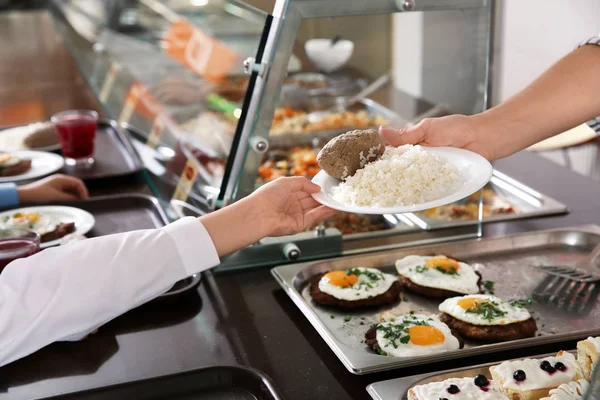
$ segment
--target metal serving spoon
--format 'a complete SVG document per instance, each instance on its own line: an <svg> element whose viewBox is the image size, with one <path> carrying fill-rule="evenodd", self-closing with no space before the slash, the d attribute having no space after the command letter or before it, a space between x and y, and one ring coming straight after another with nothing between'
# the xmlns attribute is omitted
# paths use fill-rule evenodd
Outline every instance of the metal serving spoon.
<svg viewBox="0 0 600 400"><path fill-rule="evenodd" d="M309 122L314 123L323 119L326 115L337 112L343 112L349 107L362 100L389 82L391 78L391 71L388 71L363 89L358 93L347 100L334 106L327 110L311 112L307 116Z"/></svg>

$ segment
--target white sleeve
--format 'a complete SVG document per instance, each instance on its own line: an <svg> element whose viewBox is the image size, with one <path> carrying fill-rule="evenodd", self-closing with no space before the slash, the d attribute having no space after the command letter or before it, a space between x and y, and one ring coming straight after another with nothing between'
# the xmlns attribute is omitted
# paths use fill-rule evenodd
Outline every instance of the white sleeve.
<svg viewBox="0 0 600 400"><path fill-rule="evenodd" d="M208 233L196 218L187 217L160 229L136 231L90 239L47 250L24 259L17 260L8 265L0 275L0 366L25 356L53 342L78 339L125 312L140 305L165 292L177 281L219 264L219 258Z"/></svg>

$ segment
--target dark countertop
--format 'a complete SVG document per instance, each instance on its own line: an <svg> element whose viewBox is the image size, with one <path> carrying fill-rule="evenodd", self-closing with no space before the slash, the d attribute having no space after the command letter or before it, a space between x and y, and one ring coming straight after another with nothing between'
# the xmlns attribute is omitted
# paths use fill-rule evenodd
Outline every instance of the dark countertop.
<svg viewBox="0 0 600 400"><path fill-rule="evenodd" d="M288 399L322 398L339 399L369 399L364 387L369 383L386 379L529 354L538 354L565 348L574 348L574 343L546 346L482 357L451 361L437 364L357 377L349 373L271 276L269 268L207 276L196 294L169 302L149 304L118 318L102 328L99 333L80 343L53 344L35 354L0 369L0 383L7 391L0 394L3 399L30 399L87 388L172 373L203 366L234 364L249 365L269 374ZM498 169L567 204L571 211L569 215L488 225L484 232L488 236L600 222L600 205L595 201L600 195L600 185L588 178L579 175L531 153L521 153L496 163Z"/></svg>
<svg viewBox="0 0 600 400"><path fill-rule="evenodd" d="M574 343L532 348L485 357L466 359L358 377L349 373L272 277L269 268L215 275L207 274L197 292L180 298L147 304L116 319L100 329L99 333L82 342L54 344L32 355L0 369L0 399L37 399L56 394L178 372L204 366L235 364L249 365L268 374L288 400L313 398L344 399L369 399L365 386L376 381L528 354L539 354L563 348L574 348ZM495 164L498 169L567 205L571 211L569 215L486 225L485 235L489 236L600 222L600 184L531 153L521 153ZM81 102L81 98L94 100L88 93L80 97L79 89L61 91L65 97L52 101L54 88L80 88L83 93L89 89L64 74L53 75L39 65L29 65L30 73L40 75L40 80L27 85L27 90L23 92L22 74L6 62L13 56L5 47L0 46L0 125L7 124L1 112L16 93L23 93L24 99L31 98L35 104L44 104L41 115L48 116L56 109L72 108L73 103L88 108L98 108L97 104ZM94 183L90 188L93 195L123 192L149 192L140 176L131 178ZM6 16L0 15L0 37L20 37L21 30L36 25L37 36L44 35L46 20L36 14L25 14L32 25L15 23ZM49 36L45 40L49 47L30 49L30 53L40 52L51 60L59 41ZM405 99L385 90L381 102L399 108ZM10 122L23 123L35 120L24 107L11 116ZM61 62L47 65L62 65L67 54L62 52ZM23 51L22 60L34 60ZM17 96L16 103L31 104Z"/></svg>

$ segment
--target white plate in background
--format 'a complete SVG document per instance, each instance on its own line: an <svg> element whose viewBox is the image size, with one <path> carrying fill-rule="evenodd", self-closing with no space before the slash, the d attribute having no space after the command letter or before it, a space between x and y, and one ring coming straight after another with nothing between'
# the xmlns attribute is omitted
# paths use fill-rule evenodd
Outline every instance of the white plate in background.
<svg viewBox="0 0 600 400"><path fill-rule="evenodd" d="M92 214L84 210L78 208L65 206L34 206L29 207L19 208L6 211L0 213L0 228L2 228L6 217L10 217L17 213L29 213L34 212L51 216L60 223L64 223L75 222L75 234L84 235L90 231L95 226L95 219ZM58 245L62 243L62 238L44 243L41 243L40 248L44 248Z"/></svg>
<svg viewBox="0 0 600 400"><path fill-rule="evenodd" d="M31 180L49 175L61 169L64 164L64 159L62 156L52 153L40 151L18 151L14 152L8 153L22 159L31 159L32 163L30 169L22 174L3 177L5 176L0 177L0 183L24 181L25 180Z"/></svg>

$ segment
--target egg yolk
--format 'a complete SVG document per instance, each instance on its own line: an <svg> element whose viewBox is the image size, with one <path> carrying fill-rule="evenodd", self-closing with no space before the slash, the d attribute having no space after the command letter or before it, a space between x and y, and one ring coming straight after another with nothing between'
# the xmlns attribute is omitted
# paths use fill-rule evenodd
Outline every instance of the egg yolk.
<svg viewBox="0 0 600 400"><path fill-rule="evenodd" d="M38 221L40 217L40 215L36 213L28 213L24 215L27 220L31 223L34 223Z"/></svg>
<svg viewBox="0 0 600 400"><path fill-rule="evenodd" d="M487 300L479 298L466 298L459 300L457 303L460 307L466 310L479 308L480 305L488 302ZM477 306L476 308L476 304L477 302Z"/></svg>
<svg viewBox="0 0 600 400"><path fill-rule="evenodd" d="M443 333L437 328L430 326L413 326L409 328L410 343L411 342L416 345L424 346L441 344L445 341L445 337Z"/></svg>
<svg viewBox="0 0 600 400"><path fill-rule="evenodd" d="M447 272L452 273L456 273L459 269L459 265L457 261L449 258L441 257L436 257L438 258L433 258L427 261L425 264L426 267L432 269L442 269Z"/></svg>
<svg viewBox="0 0 600 400"><path fill-rule="evenodd" d="M335 286L342 287L346 287L354 285L358 282L358 275L348 274L344 271L331 271L323 276L328 279L329 283Z"/></svg>

